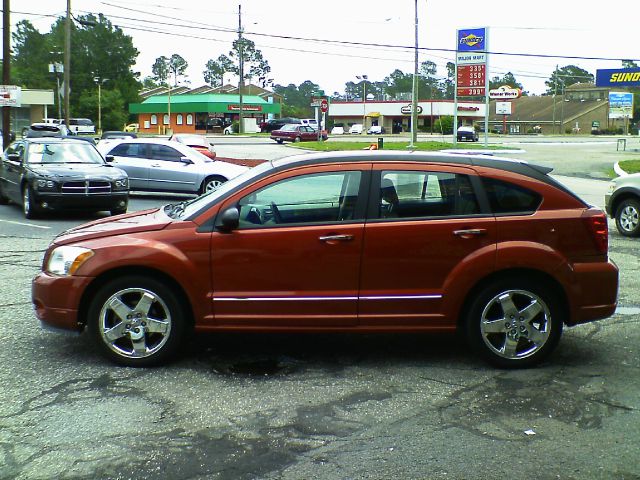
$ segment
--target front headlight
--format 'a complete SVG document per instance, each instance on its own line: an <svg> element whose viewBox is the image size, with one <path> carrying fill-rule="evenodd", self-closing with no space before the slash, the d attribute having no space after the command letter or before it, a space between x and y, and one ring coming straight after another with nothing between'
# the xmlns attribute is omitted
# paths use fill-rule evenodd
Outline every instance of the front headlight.
<svg viewBox="0 0 640 480"><path fill-rule="evenodd" d="M93 251L87 248L70 246L62 246L54 249L49 258L46 267L46 272L63 276L73 275L80 267L83 264L94 255Z"/></svg>

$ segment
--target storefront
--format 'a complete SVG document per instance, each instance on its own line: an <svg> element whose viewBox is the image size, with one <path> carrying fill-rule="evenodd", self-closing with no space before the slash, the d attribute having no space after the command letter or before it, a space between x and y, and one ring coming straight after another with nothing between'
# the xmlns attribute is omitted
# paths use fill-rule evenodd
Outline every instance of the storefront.
<svg viewBox="0 0 640 480"><path fill-rule="evenodd" d="M347 131L352 124L364 124L364 132L372 126L382 126L387 133L396 133L407 132L411 130L411 102L403 101L368 101L366 102L332 102L329 109L329 117L334 125L342 125ZM419 101L417 106L418 118L418 131L437 133L434 129L434 124L441 116L454 116L454 102L450 100L435 100L431 101ZM457 107L458 122L462 125L470 125L485 119L485 104L481 102L458 102Z"/></svg>
<svg viewBox="0 0 640 480"><path fill-rule="evenodd" d="M178 95L157 95L149 97L141 103L131 104L129 108L130 113L138 114L138 122L140 126L140 132L153 134L166 133L169 128L176 133L220 133L224 127L231 124L239 119L240 107L240 95L224 94L180 94ZM280 115L281 104L269 102L261 97L253 95L243 95L242 113L245 119L254 119L258 125L267 118L269 114Z"/></svg>

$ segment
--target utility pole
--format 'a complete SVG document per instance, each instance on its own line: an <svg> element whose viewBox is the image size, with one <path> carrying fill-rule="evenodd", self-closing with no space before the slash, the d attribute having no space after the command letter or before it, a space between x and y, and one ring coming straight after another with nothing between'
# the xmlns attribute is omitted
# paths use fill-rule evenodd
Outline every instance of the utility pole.
<svg viewBox="0 0 640 480"><path fill-rule="evenodd" d="M241 9L241 5L239 5L238 10L239 19L238 28L238 35L239 57L239 91L239 133L244 133L243 102L244 71L243 46L242 32Z"/></svg>
<svg viewBox="0 0 640 480"><path fill-rule="evenodd" d="M9 85L11 80L10 71L10 60L11 54L10 45L10 0L3 0L3 85ZM10 142L10 107L6 106L2 108L2 121L3 129L2 133L3 143L3 147L6 148Z"/></svg>
<svg viewBox="0 0 640 480"><path fill-rule="evenodd" d="M417 141L417 126L418 114L417 110L418 102L417 98L418 94L418 84L417 80L418 76L418 4L417 0L414 0L415 34L414 72L412 86L412 97L411 120L411 140L408 148L414 148L415 144Z"/></svg>
<svg viewBox="0 0 640 480"><path fill-rule="evenodd" d="M65 23L64 54L64 100L65 108L64 117L67 128L69 127L70 109L70 103L69 99L70 95L70 61L71 51L70 53L71 45L71 0L67 0L67 6Z"/></svg>

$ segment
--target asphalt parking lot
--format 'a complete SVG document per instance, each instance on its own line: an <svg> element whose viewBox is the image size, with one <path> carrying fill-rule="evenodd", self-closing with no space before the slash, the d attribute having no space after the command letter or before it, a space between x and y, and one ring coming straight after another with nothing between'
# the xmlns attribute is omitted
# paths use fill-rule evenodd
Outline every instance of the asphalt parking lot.
<svg viewBox="0 0 640 480"><path fill-rule="evenodd" d="M215 335L192 338L180 359L167 366L150 369L132 369L113 366L99 356L85 336L62 336L41 330L32 312L29 283L39 267L44 250L55 233L91 218L62 216L26 223L15 206L0 206L0 475L0 479L417 479L635 479L640 478L640 270L637 254L640 240L621 237L610 221L610 255L620 268L619 310L612 318L565 330L559 349L546 363L532 370L500 371L481 363L456 337L365 335ZM597 205L606 184L600 179L603 164L624 155L603 144L579 147L537 145L522 156L558 163L562 181ZM218 153L255 158L277 155L270 145L236 145L219 146ZM131 208L140 209L167 202L161 197L135 195Z"/></svg>

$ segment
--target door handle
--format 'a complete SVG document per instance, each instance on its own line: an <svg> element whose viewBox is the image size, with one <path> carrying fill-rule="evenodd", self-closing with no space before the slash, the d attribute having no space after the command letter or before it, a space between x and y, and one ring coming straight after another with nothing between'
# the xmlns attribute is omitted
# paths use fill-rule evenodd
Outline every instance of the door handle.
<svg viewBox="0 0 640 480"><path fill-rule="evenodd" d="M159 164L152 164L149 166L154 167L161 167L161 165Z"/></svg>
<svg viewBox="0 0 640 480"><path fill-rule="evenodd" d="M353 235L341 234L343 235L331 235L323 236L319 237L319 240L324 242L339 241L350 241L354 239Z"/></svg>
<svg viewBox="0 0 640 480"><path fill-rule="evenodd" d="M464 237L479 236L484 235L487 233L486 229L463 229L461 230L455 230L454 229L453 234L460 237Z"/></svg>

